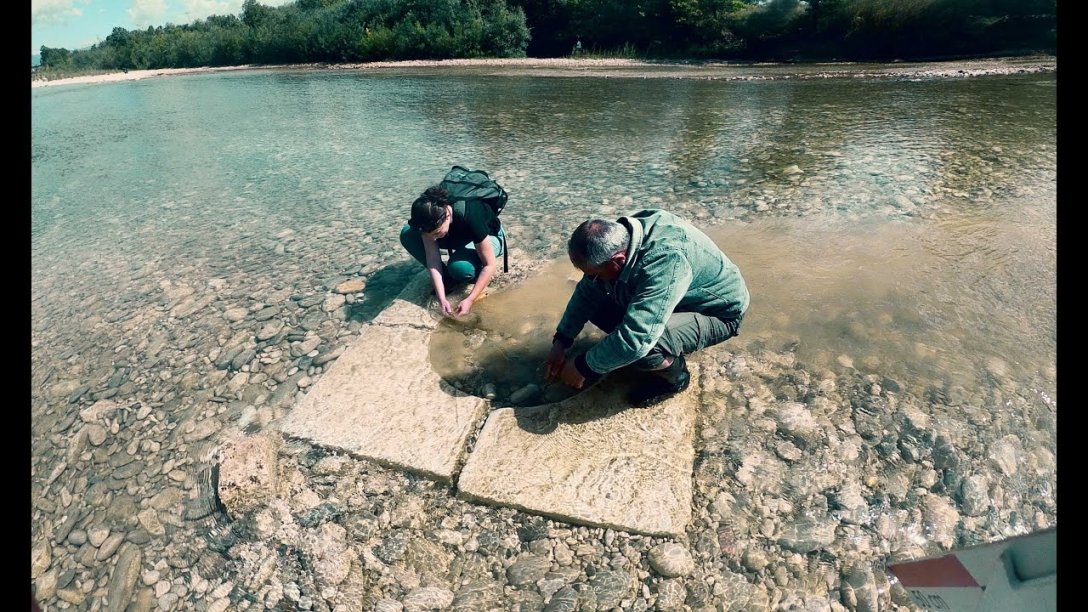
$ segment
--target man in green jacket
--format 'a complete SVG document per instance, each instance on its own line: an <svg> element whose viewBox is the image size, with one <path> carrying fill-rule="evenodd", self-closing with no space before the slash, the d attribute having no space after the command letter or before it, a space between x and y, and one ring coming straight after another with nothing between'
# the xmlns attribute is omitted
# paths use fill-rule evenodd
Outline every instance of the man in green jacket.
<svg viewBox="0 0 1088 612"><path fill-rule="evenodd" d="M660 210L644 210L616 221L593 219L579 225L568 240L568 254L574 266L585 274L576 286L558 326L544 367L548 381L557 379L577 389L607 373L630 364L652 374L632 391L630 399L635 406L649 406L687 388L690 378L683 355L724 341L736 335L751 298L737 266L701 231L674 214ZM588 321L607 333L607 337L584 353L568 360L567 351Z"/></svg>

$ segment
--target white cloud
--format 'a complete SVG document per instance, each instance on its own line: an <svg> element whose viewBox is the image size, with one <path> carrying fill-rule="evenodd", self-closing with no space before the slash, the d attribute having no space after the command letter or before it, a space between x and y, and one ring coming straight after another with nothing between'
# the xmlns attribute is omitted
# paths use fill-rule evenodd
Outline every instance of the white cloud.
<svg viewBox="0 0 1088 612"><path fill-rule="evenodd" d="M83 4L88 4L90 0L31 0L32 14L31 18L32 24L50 24L63 23L72 18L77 18L83 15L83 10L76 5Z"/></svg>
<svg viewBox="0 0 1088 612"><path fill-rule="evenodd" d="M241 15L243 0L175 0L179 6L177 10L171 11L167 5L167 0L133 0L133 5L129 12L138 29L150 25L156 26L171 22L179 25L191 23L196 20L205 18L211 15ZM295 0L257 0L263 6L278 6L289 3ZM66 0L49 0L55 2L62 2Z"/></svg>
<svg viewBox="0 0 1088 612"><path fill-rule="evenodd" d="M147 26L156 26L163 25L167 12L167 5L165 0L133 0L132 7L127 11L136 29L141 29Z"/></svg>
<svg viewBox="0 0 1088 612"><path fill-rule="evenodd" d="M189 23L199 19L203 19L211 15L238 15L241 11L241 1L233 0L178 0L182 7L181 11L184 15L184 22Z"/></svg>

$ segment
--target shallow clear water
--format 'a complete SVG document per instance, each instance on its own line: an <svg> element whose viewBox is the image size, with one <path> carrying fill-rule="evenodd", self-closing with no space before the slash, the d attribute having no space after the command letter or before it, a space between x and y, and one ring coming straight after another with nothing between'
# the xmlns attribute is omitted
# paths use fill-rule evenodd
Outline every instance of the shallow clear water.
<svg viewBox="0 0 1088 612"><path fill-rule="evenodd" d="M179 446L176 433L200 416L250 414L276 373L298 366L296 355L263 353L239 388L229 387L215 361L262 326L253 314L279 306L298 334L314 331L328 344L355 331L393 298L417 267L400 248L396 237L413 197L455 163L486 168L512 195L503 218L518 262L555 259L517 292L480 301L477 326L442 329L431 344L459 357L434 364L450 380L481 373L507 395L539 378L538 366L566 299L572 270L562 253L570 229L589 216L612 217L644 207L664 207L694 220L740 265L753 296L742 334L704 357L711 362L766 347L795 353L799 371L848 368L892 380L918 397L962 398L929 405L936 420L951 406L968 406L971 433L983 446L1010 433L1022 434L1026 446L1056 447L1056 78L1053 74L957 79L852 79L729 81L664 78L538 77L420 69L377 72L259 70L32 89L31 315L32 453L36 522L61 520L56 498L90 488L82 512L99 513L117 498L93 487L102 482L140 501L171 484L162 473L199 464L216 438ZM49 478L59 462L82 463L66 455L74 414L99 398L154 408L164 428L128 429L96 450L104 458L135 443L148 473L127 484L75 467ZM344 315L307 320L295 304L357 274L368 286ZM718 429L748 426L723 416ZM980 414L1015 410L994 423ZM249 314L240 321L224 316L233 308ZM795 482L798 503L811 493Z"/></svg>

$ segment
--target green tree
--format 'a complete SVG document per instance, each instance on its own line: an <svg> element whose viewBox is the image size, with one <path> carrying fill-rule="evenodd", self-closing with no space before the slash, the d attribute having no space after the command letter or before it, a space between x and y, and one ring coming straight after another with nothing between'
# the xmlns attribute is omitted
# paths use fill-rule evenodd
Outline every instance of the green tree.
<svg viewBox="0 0 1088 612"><path fill-rule="evenodd" d="M62 68L67 66L71 61L71 53L66 48L52 48L42 45L39 50L40 54L40 63L42 67L49 68Z"/></svg>
<svg viewBox="0 0 1088 612"><path fill-rule="evenodd" d="M259 28L267 21L272 13L272 9L260 4L255 0L245 0L243 3L241 17L243 23L251 28Z"/></svg>
<svg viewBox="0 0 1088 612"><path fill-rule="evenodd" d="M167 24L134 31L116 26L103 42L81 51L41 47L42 69L53 76L60 72L260 63L337 62L419 58L504 57L566 55L578 39L587 51L625 55L762 59L805 58L878 59L1023 52L1053 52L1056 47L1056 0L624 0L301 0L273 7L245 0L238 15L213 15L186 25Z"/></svg>
<svg viewBox="0 0 1088 612"><path fill-rule="evenodd" d="M744 41L736 32L737 24L743 22L746 16L758 10L758 6L744 0L670 0L670 6L677 29L675 43L688 52L698 55L721 55L744 46Z"/></svg>

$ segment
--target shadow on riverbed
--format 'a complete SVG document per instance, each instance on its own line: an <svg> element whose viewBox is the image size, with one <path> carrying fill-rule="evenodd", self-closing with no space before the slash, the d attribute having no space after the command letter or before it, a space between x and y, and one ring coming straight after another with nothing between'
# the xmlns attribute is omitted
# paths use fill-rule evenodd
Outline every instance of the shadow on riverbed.
<svg viewBox="0 0 1088 612"><path fill-rule="evenodd" d="M573 285L569 262L545 262L522 280L515 281L512 287L499 282L485 299L478 300L469 316L462 318L442 317L431 302L427 308L440 320L429 342L430 366L443 380L466 393L488 399L494 407L525 407L557 402L576 395L578 391L558 382L548 383L544 376L544 363L551 346L551 339ZM603 335L590 324L572 347L573 354L587 350ZM460 293L455 291L451 297L451 304L457 303Z"/></svg>
<svg viewBox="0 0 1088 612"><path fill-rule="evenodd" d="M558 381L548 382L545 378L544 364L550 347L550 334L543 328L527 324L519 334L512 334L488 327L486 318L483 324L466 325L456 322L443 321L431 339L431 366L445 381L464 392L489 399L494 407L521 407L561 401L580 392ZM580 338L572 348L572 355L588 350L594 342L588 338Z"/></svg>
<svg viewBox="0 0 1088 612"><path fill-rule="evenodd" d="M347 310L347 320L365 323L372 321L375 317L391 304L403 289L405 285L419 270L419 264L414 261L405 261L389 265L369 276L362 299L348 305Z"/></svg>
<svg viewBox="0 0 1088 612"><path fill-rule="evenodd" d="M530 406L522 406L514 407L514 415L520 428L528 433L545 434L553 432L560 424L578 425L613 417L627 410L639 410L643 409L631 405L626 399L629 392L646 375L630 366L609 374L596 385L580 390L568 389L570 397L585 393L584 401L547 403ZM687 393L695 393L696 389L692 388Z"/></svg>

